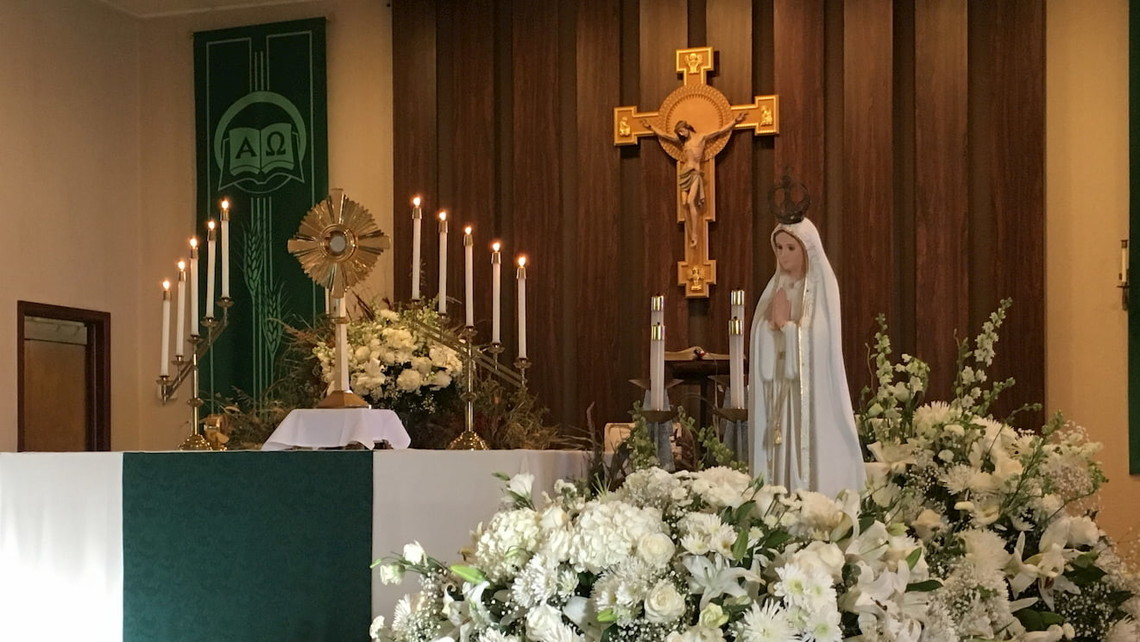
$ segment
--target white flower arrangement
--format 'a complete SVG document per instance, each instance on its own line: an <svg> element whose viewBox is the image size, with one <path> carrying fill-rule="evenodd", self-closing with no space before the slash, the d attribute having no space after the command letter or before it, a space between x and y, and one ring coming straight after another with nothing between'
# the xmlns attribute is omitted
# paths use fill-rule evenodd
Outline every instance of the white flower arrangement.
<svg viewBox="0 0 1140 642"><path fill-rule="evenodd" d="M433 412L438 409L436 402L437 394L452 387L463 365L453 349L431 341L417 327L440 327L440 319L433 310L416 308L398 311L387 309L378 310L372 319L355 320L348 324L347 332L350 380L351 389L374 406L398 410L413 409ZM319 362L322 378L328 384L335 375L335 347L321 342L312 349Z"/></svg>
<svg viewBox="0 0 1140 642"><path fill-rule="evenodd" d="M1140 640L1140 587L1089 515L1076 508L1104 481L1091 444L1072 426L1056 419L1039 434L1016 430L985 415L987 407L1006 382L983 388L1005 303L971 350L964 346L961 353L974 364L961 370L952 402L922 404L928 367L910 356L893 365L885 333L876 337L879 382L858 420L865 449L869 482L861 494L846 490L834 498L807 491L791 493L726 467L670 473L652 466L631 472L617 490L594 492L583 484L558 482L539 508L531 498L532 476L509 479L502 509L477 529L470 563L448 566L412 545L400 556L377 561L382 582L397 584L408 570L421 575L421 590L400 600L389 626L379 617L370 632L383 642L650 642L812 642L1095 641Z"/></svg>

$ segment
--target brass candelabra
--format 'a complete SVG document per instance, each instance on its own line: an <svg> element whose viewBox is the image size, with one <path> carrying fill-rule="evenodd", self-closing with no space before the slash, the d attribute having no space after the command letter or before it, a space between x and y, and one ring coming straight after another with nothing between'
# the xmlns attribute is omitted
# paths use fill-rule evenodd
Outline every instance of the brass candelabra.
<svg viewBox="0 0 1140 642"><path fill-rule="evenodd" d="M234 305L232 298L222 297L216 302L223 312L221 318L208 317L202 318L202 325L206 327L207 333L204 337L195 333L190 335L189 340L192 347L189 360L181 355L176 355L172 362L176 370L174 376L161 376L157 379L160 401L165 404L171 401L182 384L189 378L191 382L193 396L185 402L191 409L191 426L190 435L179 445L179 450L190 451L224 450L225 446L221 444L215 444L205 438L200 421L200 409L205 403L199 395L199 362L209 351L228 325L228 309Z"/></svg>

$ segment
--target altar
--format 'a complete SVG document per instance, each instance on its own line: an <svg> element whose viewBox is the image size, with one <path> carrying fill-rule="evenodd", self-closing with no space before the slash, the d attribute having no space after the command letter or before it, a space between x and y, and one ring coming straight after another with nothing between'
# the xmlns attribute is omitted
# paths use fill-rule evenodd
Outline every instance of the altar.
<svg viewBox="0 0 1140 642"><path fill-rule="evenodd" d="M557 478L581 476L587 455L574 451L499 451L477 452L387 450L212 453L0 453L0 639L29 640L83 639L106 641L200 640L337 641L360 639L374 615L390 615L398 597L419 589L413 576L402 586L382 586L369 564L414 540L448 560L459 560L458 550L470 544L470 529L496 511L503 484L492 473L533 473L536 490L550 488Z"/></svg>

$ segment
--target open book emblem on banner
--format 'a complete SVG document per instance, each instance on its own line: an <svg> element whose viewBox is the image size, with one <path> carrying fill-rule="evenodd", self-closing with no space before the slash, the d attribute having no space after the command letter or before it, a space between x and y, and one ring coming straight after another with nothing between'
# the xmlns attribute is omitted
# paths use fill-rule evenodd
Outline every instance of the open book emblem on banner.
<svg viewBox="0 0 1140 642"><path fill-rule="evenodd" d="M234 102L223 114L214 133L213 146L214 158L219 170L219 192L233 185L251 194L265 194L275 191L291 180L305 183L301 162L305 156L307 136L305 124L297 108L284 96L270 91L255 91Z"/></svg>

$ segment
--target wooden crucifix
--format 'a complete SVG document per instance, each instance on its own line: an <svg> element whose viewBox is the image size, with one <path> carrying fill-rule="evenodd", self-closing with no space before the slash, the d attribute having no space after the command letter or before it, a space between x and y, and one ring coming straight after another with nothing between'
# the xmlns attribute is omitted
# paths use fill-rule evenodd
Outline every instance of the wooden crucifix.
<svg viewBox="0 0 1140 642"><path fill-rule="evenodd" d="M639 112L634 105L614 108L614 145L636 145L641 137L655 135L663 148L677 163L676 199L678 210L677 221L685 225L685 258L678 263L678 285L683 286L687 298L708 298L710 286L716 283L716 261L709 258L708 243L708 223L715 220L715 156L726 146L731 130L752 128L754 135L773 135L779 132L778 96L756 96L751 104L731 105L723 93L708 84L708 75L714 68L714 52L712 46L677 50L675 54L676 70L683 78L683 84L666 97L657 112Z"/></svg>

